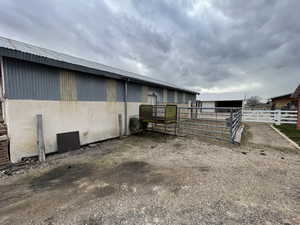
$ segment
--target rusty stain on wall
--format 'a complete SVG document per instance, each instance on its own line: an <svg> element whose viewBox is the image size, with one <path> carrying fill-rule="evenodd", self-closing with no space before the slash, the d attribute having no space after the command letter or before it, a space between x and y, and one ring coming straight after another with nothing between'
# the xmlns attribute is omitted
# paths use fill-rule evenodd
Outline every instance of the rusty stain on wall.
<svg viewBox="0 0 300 225"><path fill-rule="evenodd" d="M106 81L106 89L107 101L117 101L117 84L116 80L108 79Z"/></svg>
<svg viewBox="0 0 300 225"><path fill-rule="evenodd" d="M76 84L76 73L71 71L63 70L61 70L60 73L60 99L64 101L73 101L77 100L77 96L76 89L77 91Z"/></svg>

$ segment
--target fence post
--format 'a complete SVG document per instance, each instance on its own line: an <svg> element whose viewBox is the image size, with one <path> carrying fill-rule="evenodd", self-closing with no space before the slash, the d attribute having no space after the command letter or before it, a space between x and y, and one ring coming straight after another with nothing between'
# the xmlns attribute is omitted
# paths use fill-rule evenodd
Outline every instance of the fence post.
<svg viewBox="0 0 300 225"><path fill-rule="evenodd" d="M122 114L118 114L119 129L119 138L123 137L122 136L123 130L122 126L123 128L122 123L123 125L122 120Z"/></svg>
<svg viewBox="0 0 300 225"><path fill-rule="evenodd" d="M281 110L276 110L276 112L275 116L276 114L275 119L275 124L277 125L281 125Z"/></svg>
<svg viewBox="0 0 300 225"><path fill-rule="evenodd" d="M38 114L36 115L37 121L37 144L39 160L40 162L44 162L46 160L45 153L45 145L44 140L43 129L42 114Z"/></svg>
<svg viewBox="0 0 300 225"><path fill-rule="evenodd" d="M232 143L234 143L233 132L233 110L231 107L230 116L230 138Z"/></svg>

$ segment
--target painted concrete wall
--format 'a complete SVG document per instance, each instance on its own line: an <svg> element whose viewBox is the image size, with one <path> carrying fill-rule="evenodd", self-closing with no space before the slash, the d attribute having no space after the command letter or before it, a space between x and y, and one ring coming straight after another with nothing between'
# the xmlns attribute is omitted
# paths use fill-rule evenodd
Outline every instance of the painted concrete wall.
<svg viewBox="0 0 300 225"><path fill-rule="evenodd" d="M124 124L124 103L118 102L104 102L72 101L50 101L28 100L6 100L6 109L8 130L8 134L10 138L10 145L11 161L16 162L25 157L37 155L36 138L36 114L43 114L44 138L45 138L46 152L48 153L57 151L56 136L57 133L74 131L80 131L80 141L81 145L116 137L119 135L118 118L118 113L122 114ZM143 103L130 102L128 105L128 118L138 115L139 105ZM125 128L123 123L123 133ZM22 112L21 117L19 112Z"/></svg>

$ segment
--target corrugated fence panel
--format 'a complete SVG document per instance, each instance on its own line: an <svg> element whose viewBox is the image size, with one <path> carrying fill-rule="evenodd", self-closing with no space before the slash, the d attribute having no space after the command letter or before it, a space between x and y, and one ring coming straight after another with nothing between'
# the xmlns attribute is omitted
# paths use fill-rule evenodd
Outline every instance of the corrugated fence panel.
<svg viewBox="0 0 300 225"><path fill-rule="evenodd" d="M107 97L106 88L106 80L107 79L96 76L87 74L79 73L77 75L77 99L80 101L106 101L106 95Z"/></svg>
<svg viewBox="0 0 300 225"><path fill-rule="evenodd" d="M64 101L72 101L77 100L76 80L76 73L71 71L65 70L61 70L60 73L60 99Z"/></svg>
<svg viewBox="0 0 300 225"><path fill-rule="evenodd" d="M174 103L175 101L175 91L169 90L167 92L167 99L168 103Z"/></svg>
<svg viewBox="0 0 300 225"><path fill-rule="evenodd" d="M128 83L128 102L141 102L142 100L142 86L138 84L134 83Z"/></svg>
<svg viewBox="0 0 300 225"><path fill-rule="evenodd" d="M4 58L3 63L4 64L5 84L6 97L10 99L25 99L48 100L59 100L59 71L55 68L50 67L42 65L19 60L8 58Z"/></svg>

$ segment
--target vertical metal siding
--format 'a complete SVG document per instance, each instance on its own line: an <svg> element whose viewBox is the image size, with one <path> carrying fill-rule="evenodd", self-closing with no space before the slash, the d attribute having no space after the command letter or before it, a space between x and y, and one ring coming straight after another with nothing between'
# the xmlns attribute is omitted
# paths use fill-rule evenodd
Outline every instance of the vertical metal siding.
<svg viewBox="0 0 300 225"><path fill-rule="evenodd" d="M196 99L196 95L188 93L185 93L186 99L185 97L185 102L186 104L190 102L188 101L194 102Z"/></svg>
<svg viewBox="0 0 300 225"><path fill-rule="evenodd" d="M125 82L121 81L117 81L117 101L120 102L124 102L125 94L124 96L125 88Z"/></svg>
<svg viewBox="0 0 300 225"><path fill-rule="evenodd" d="M175 99L175 92L172 90L167 90L167 99L168 103L174 103Z"/></svg>
<svg viewBox="0 0 300 225"><path fill-rule="evenodd" d="M107 97L106 88L106 82L105 78L100 77L83 73L78 73L76 77L77 77L76 81L77 87L77 99L80 101L106 101Z"/></svg>
<svg viewBox="0 0 300 225"><path fill-rule="evenodd" d="M183 98L183 93L182 92L178 92L177 96L177 100L178 104L183 104L184 103Z"/></svg>
<svg viewBox="0 0 300 225"><path fill-rule="evenodd" d="M141 85L134 83L128 83L128 102L141 102L142 100L142 85Z"/></svg>
<svg viewBox="0 0 300 225"><path fill-rule="evenodd" d="M48 100L59 100L59 71L54 68L42 65L19 60L15 59L7 58L3 58L4 70L5 85L6 93L6 97L10 99L25 99Z"/></svg>
<svg viewBox="0 0 300 225"><path fill-rule="evenodd" d="M113 101L117 101L117 84L116 80L110 79L106 79L106 95L107 101L111 102Z"/></svg>
<svg viewBox="0 0 300 225"><path fill-rule="evenodd" d="M75 72L65 70L61 70L60 73L60 99L64 101L73 101L77 100L76 80L76 76Z"/></svg>

